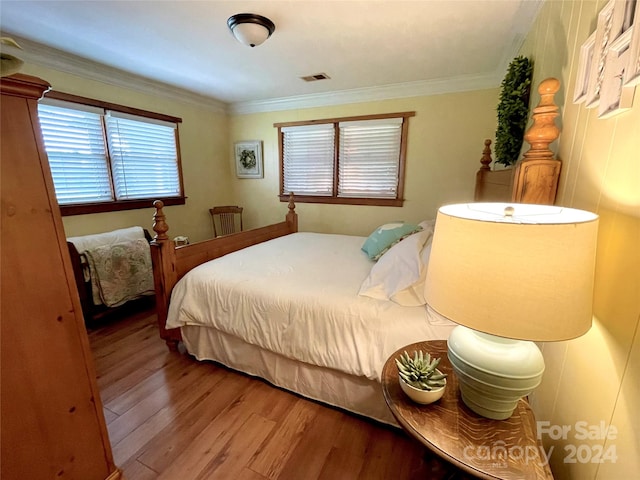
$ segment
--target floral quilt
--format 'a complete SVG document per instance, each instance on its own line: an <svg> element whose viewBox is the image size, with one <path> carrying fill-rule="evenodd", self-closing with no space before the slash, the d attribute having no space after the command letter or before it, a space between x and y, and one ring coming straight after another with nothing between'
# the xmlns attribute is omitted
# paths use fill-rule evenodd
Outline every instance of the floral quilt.
<svg viewBox="0 0 640 480"><path fill-rule="evenodd" d="M108 307L114 307L141 296L154 294L152 267L149 243L144 239L137 239L115 244L96 247L85 251L91 277L93 300L96 305L103 304Z"/></svg>

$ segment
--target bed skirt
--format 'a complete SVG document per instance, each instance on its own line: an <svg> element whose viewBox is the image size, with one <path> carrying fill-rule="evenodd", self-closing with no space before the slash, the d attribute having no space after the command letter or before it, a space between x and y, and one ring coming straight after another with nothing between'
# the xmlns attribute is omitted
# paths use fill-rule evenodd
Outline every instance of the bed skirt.
<svg viewBox="0 0 640 480"><path fill-rule="evenodd" d="M209 360L218 362L230 368L264 379L272 384L314 400L327 404L394 426L398 426L384 400L381 384L377 381L351 375L331 369L299 362L245 342L239 338L211 328L196 326L183 326L181 329L183 341L188 352L200 360Z"/></svg>

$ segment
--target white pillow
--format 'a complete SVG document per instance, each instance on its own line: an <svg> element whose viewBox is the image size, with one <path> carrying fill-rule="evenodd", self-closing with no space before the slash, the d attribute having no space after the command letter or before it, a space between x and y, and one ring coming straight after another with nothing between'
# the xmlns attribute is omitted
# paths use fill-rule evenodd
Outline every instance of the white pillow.
<svg viewBox="0 0 640 480"><path fill-rule="evenodd" d="M370 273L361 286L359 294L381 300L390 300L403 306L419 306L425 304L424 295L424 284L426 277L426 270L431 247L431 241L433 233L434 221L425 221L420 224L423 230L408 236L390 248L373 266Z"/></svg>

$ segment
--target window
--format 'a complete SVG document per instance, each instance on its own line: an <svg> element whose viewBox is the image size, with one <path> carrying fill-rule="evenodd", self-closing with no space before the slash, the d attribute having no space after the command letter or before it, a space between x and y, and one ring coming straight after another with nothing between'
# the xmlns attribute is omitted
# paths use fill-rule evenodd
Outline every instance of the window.
<svg viewBox="0 0 640 480"><path fill-rule="evenodd" d="M154 199L162 199L167 205L184 204L177 125L181 119L55 92L41 100L38 107L38 114L58 201L63 215L70 215L149 207Z"/></svg>
<svg viewBox="0 0 640 480"><path fill-rule="evenodd" d="M400 113L274 124L278 129L280 148L281 183L280 196L282 201L288 200L289 192L294 192L295 200L299 202L403 206L404 167L409 116L414 116L415 112Z"/></svg>

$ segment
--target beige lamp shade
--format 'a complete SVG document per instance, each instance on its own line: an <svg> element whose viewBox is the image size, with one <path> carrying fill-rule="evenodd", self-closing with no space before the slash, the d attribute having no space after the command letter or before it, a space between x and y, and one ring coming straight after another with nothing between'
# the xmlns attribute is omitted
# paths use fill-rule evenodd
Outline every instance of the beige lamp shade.
<svg viewBox="0 0 640 480"><path fill-rule="evenodd" d="M438 212L425 287L425 297L431 308L452 321L478 331L512 339L539 341L554 341L571 339L583 334L591 327L593 289L598 216L590 212L562 207L524 204L474 203L443 206Z"/></svg>

